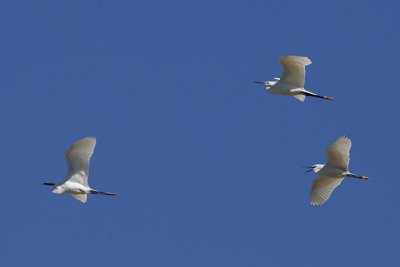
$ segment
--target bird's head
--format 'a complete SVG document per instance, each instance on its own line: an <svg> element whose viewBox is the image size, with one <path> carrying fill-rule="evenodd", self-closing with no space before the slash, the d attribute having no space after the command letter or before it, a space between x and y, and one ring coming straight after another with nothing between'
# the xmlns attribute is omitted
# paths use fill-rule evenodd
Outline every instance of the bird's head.
<svg viewBox="0 0 400 267"><path fill-rule="evenodd" d="M54 193L58 193L58 189L59 190L56 184L54 183L45 182L41 184L44 185L51 187L53 189L52 192Z"/></svg>
<svg viewBox="0 0 400 267"><path fill-rule="evenodd" d="M256 83L264 85L267 85L268 82L266 80L265 82L259 81L253 81Z"/></svg>
<svg viewBox="0 0 400 267"><path fill-rule="evenodd" d="M320 171L325 165L323 164L316 164L311 166L307 166L304 168L308 168L310 169L305 172L306 173L312 171L314 171L316 173Z"/></svg>
<svg viewBox="0 0 400 267"><path fill-rule="evenodd" d="M261 84L266 86L267 88L268 89L276 84L279 80L274 80L276 81L265 81L263 82L259 81L255 81L255 83Z"/></svg>

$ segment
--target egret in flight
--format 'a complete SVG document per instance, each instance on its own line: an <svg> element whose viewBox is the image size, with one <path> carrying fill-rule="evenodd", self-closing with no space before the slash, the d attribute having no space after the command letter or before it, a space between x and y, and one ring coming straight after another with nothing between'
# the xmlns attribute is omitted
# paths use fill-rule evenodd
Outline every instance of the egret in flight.
<svg viewBox="0 0 400 267"><path fill-rule="evenodd" d="M307 168L311 168L307 172L312 170L319 176L313 183L310 195L310 204L319 206L325 203L329 198L336 187L339 186L345 177L356 178L367 180L368 176L360 176L349 172L348 167L350 159L349 153L351 146L351 141L348 137L342 136L336 142L329 146L326 152L328 160L327 164L316 164Z"/></svg>
<svg viewBox="0 0 400 267"><path fill-rule="evenodd" d="M43 183L43 185L51 186L53 190L51 191L56 194L68 194L80 201L84 203L87 201L87 195L90 194L113 195L111 196L117 195L114 193L98 191L93 189L88 185L89 167L90 163L90 159L94 151L96 143L96 137L86 137L76 142L65 152L65 156L68 166L68 173L64 181L58 184L54 183Z"/></svg>
<svg viewBox="0 0 400 267"><path fill-rule="evenodd" d="M268 92L274 94L278 94L288 96L293 96L299 100L304 101L306 96L321 98L328 100L333 100L333 98L328 96L321 96L309 91L304 88L306 70L305 72L305 66L310 65L311 61L308 57L294 56L287 56L279 58L283 69L283 73L281 78L274 78L274 81L256 82L260 84L265 85Z"/></svg>

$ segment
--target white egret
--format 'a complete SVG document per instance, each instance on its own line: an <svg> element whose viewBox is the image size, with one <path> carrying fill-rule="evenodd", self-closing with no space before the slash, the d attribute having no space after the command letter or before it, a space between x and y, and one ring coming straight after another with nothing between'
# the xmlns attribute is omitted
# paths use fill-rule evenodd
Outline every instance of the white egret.
<svg viewBox="0 0 400 267"><path fill-rule="evenodd" d="M310 195L310 204L319 206L325 203L329 198L336 187L339 186L345 177L357 178L367 180L368 176L360 176L349 172L348 168L350 157L351 140L348 137L342 136L336 142L329 146L326 152L328 160L327 164L316 164L307 168L311 168L307 172L312 170L319 176L313 183Z"/></svg>
<svg viewBox="0 0 400 267"><path fill-rule="evenodd" d="M84 203L87 201L87 194L117 195L115 193L105 192L95 190L89 187L88 182L90 159L94 151L96 143L96 137L86 137L76 142L65 152L65 156L68 166L68 173L64 181L58 184L52 183L43 183L43 185L47 185L53 188L52 192L56 194L68 194L80 201Z"/></svg>
<svg viewBox="0 0 400 267"><path fill-rule="evenodd" d="M306 96L316 97L325 99L329 100L333 100L333 98L328 96L321 96L309 91L304 88L306 70L305 72L305 66L310 65L311 61L308 57L294 56L286 56L279 59L283 69L283 73L281 78L274 78L275 81L267 81L263 82L255 81L257 83L265 85L268 92L274 94L278 94L288 96L293 96L299 100L304 101Z"/></svg>

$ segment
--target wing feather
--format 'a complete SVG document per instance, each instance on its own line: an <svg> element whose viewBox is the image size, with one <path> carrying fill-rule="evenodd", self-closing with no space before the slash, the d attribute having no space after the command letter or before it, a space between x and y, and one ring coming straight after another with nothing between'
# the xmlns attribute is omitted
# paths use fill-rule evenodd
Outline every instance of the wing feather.
<svg viewBox="0 0 400 267"><path fill-rule="evenodd" d="M310 196L310 204L315 206L316 205L318 206L324 204L330 197L333 191L336 187L340 185L344 178L334 178L322 176L314 180L311 191Z"/></svg>
<svg viewBox="0 0 400 267"><path fill-rule="evenodd" d="M305 98L305 95L299 94L297 95L293 95L294 97L302 102L304 102Z"/></svg>
<svg viewBox="0 0 400 267"><path fill-rule="evenodd" d="M87 201L87 194L70 194L71 196L83 203L86 203Z"/></svg>
<svg viewBox="0 0 400 267"><path fill-rule="evenodd" d="M65 152L65 156L68 166L68 172L66 180L77 182L86 186L88 186L88 179L89 173L90 159L93 154L96 143L96 137L86 137L76 142Z"/></svg>
<svg viewBox="0 0 400 267"><path fill-rule="evenodd" d="M328 159L327 166L334 167L338 168L344 171L348 171L348 167L350 159L351 140L347 137L343 136L338 139L333 144L329 146L326 152Z"/></svg>
<svg viewBox="0 0 400 267"><path fill-rule="evenodd" d="M305 68L305 66L309 65L313 62L307 57L295 56L286 56L280 58L280 62L282 66L283 70L282 78L281 78L280 82L283 83L288 83L300 88L304 88L305 78L306 73Z"/></svg>

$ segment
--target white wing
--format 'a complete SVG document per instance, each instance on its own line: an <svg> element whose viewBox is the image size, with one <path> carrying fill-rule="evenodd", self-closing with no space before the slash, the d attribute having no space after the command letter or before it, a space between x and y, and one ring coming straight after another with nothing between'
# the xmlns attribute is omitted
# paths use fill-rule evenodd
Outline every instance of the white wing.
<svg viewBox="0 0 400 267"><path fill-rule="evenodd" d="M80 201L83 203L86 203L87 201L87 194L70 194L71 196Z"/></svg>
<svg viewBox="0 0 400 267"><path fill-rule="evenodd" d="M335 188L340 185L344 178L334 178L322 176L315 180L314 180L311 191L310 196L310 204L312 205L316 205L318 206L323 204L328 200L332 193Z"/></svg>
<svg viewBox="0 0 400 267"><path fill-rule="evenodd" d="M304 95L298 94L300 95L293 95L294 97L302 102L304 102L305 99L305 95Z"/></svg>
<svg viewBox="0 0 400 267"><path fill-rule="evenodd" d="M348 137L344 136L343 136L336 140L336 142L329 146L326 152L328 159L327 166L334 167L338 168L344 171L348 171L348 167L350 159L350 155L351 141Z"/></svg>
<svg viewBox="0 0 400 267"><path fill-rule="evenodd" d="M280 62L282 66L283 70L283 74L281 79L280 82L282 83L286 83L291 84L297 87L302 88L304 87L305 79L305 73L306 75L305 66L306 66L311 64L311 60L307 57L293 56L286 56L280 58Z"/></svg>
<svg viewBox="0 0 400 267"><path fill-rule="evenodd" d="M90 159L94 151L95 145L96 145L96 141L95 137L87 137L80 140L75 143L65 152L65 156L68 166L68 173L65 181L70 181L79 183L83 185L88 186L88 179L89 173Z"/></svg>

